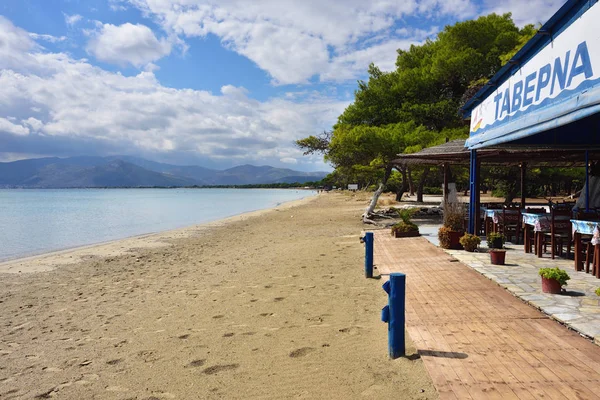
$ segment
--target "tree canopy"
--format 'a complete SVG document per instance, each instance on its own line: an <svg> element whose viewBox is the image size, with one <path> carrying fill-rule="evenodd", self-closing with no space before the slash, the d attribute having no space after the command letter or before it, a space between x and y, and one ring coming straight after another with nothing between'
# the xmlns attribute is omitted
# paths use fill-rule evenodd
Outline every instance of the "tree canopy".
<svg viewBox="0 0 600 400"><path fill-rule="evenodd" d="M350 177L370 183L375 178L379 180L381 189L391 175L392 168L391 161L400 153L409 153L456 138L466 138L468 134L468 124L459 114L459 108L525 44L537 32L533 24L520 28L515 25L510 14L491 14L476 19L457 23L446 27L433 39L429 39L419 45L413 45L407 50L397 50L396 70L386 72L371 64L368 69L368 79L359 81L354 100L339 117L332 131L302 139L295 143L308 154L318 152L337 169L330 178L347 181ZM403 191L413 175L400 167ZM428 169L415 168L416 174L426 178Z"/></svg>

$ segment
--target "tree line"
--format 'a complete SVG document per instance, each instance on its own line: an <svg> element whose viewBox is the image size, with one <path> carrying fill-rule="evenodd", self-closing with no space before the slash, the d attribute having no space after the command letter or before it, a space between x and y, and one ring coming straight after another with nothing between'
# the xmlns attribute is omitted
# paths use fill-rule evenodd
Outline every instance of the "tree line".
<svg viewBox="0 0 600 400"><path fill-rule="evenodd" d="M433 39L429 39L420 45L413 45L407 50L397 50L396 70L385 72L373 64L369 65L367 81L360 80L352 102L338 118L331 130L295 141L305 154L322 154L325 161L333 165L334 171L322 181L342 188L349 183L357 183L362 187L376 188L368 214L372 212L378 197L384 190L394 190L399 201L405 191L416 192L417 200L422 201L424 189L439 184L440 173L427 166L398 166L391 163L399 154L414 152L455 139L469 137L469 124L459 114L460 107L482 87L538 31L533 24L520 28L512 21L511 13L501 15L493 14L447 26ZM553 192L562 189L575 190L581 171L555 168L532 171L528 178L532 194L538 194L543 186ZM514 181L511 168L482 168L483 184L504 197L517 196L509 181ZM453 167L453 177L459 186L468 186L468 168Z"/></svg>

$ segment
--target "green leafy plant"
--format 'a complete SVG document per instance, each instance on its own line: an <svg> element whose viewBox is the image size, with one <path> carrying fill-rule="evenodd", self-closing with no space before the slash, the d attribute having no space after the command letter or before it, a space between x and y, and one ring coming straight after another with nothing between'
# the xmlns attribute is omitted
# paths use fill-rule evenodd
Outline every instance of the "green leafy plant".
<svg viewBox="0 0 600 400"><path fill-rule="evenodd" d="M460 232L464 231L464 223L465 219L466 211L464 204L456 202L448 202L444 205L443 220L443 225L451 230L451 231Z"/></svg>
<svg viewBox="0 0 600 400"><path fill-rule="evenodd" d="M398 214L401 219L401 221L392 226L391 231L392 235L396 235L396 232L400 233L413 232L419 232L418 226L412 222L410 218L411 218L415 211L414 209L403 209L401 210L396 210Z"/></svg>
<svg viewBox="0 0 600 400"><path fill-rule="evenodd" d="M600 288L598 288L595 290L595 294L598 296L600 296Z"/></svg>
<svg viewBox="0 0 600 400"><path fill-rule="evenodd" d="M539 270L539 275L544 278L557 280L561 286L567 285L567 281L571 278L570 277L567 272L556 267L557 268L543 268Z"/></svg>
<svg viewBox="0 0 600 400"><path fill-rule="evenodd" d="M397 214L398 214L402 221L408 224L412 223L411 220L412 217L417 210L415 209L396 209Z"/></svg>
<svg viewBox="0 0 600 400"><path fill-rule="evenodd" d="M445 226L441 226L438 232L438 238L440 243L440 247L447 249L449 249L451 245L451 240L450 235L451 229Z"/></svg>
<svg viewBox="0 0 600 400"><path fill-rule="evenodd" d="M486 237L487 243L489 248L498 248L502 248L504 244L504 237L502 234L494 232L489 232ZM500 244L499 247L495 247L494 243L498 242L498 240Z"/></svg>
<svg viewBox="0 0 600 400"><path fill-rule="evenodd" d="M478 236L466 233L466 234L461 237L459 241L466 251L471 252L473 252L478 246L481 242L481 240Z"/></svg>

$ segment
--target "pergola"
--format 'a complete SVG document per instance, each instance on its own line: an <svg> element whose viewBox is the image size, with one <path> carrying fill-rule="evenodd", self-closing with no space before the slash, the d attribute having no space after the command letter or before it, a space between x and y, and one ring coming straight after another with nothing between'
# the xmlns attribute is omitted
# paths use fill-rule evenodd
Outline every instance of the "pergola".
<svg viewBox="0 0 600 400"><path fill-rule="evenodd" d="M479 186L479 166L490 150L505 151L506 160L525 149L533 157L561 153L572 160L576 158L583 161L586 168L586 187L589 191L589 163L593 156L596 160L600 145L600 38L596 22L600 20L600 6L597 0L568 0L540 29L536 35L480 90L461 109L463 116L471 119L470 136L465 145L469 154L471 199L470 204L469 232L474 233L478 206ZM586 209L589 202L589 192L586 191ZM515 149L512 154L509 148Z"/></svg>
<svg viewBox="0 0 600 400"><path fill-rule="evenodd" d="M478 150L477 158L477 169L482 165L499 166L519 166L521 170L520 178L522 207L525 207L526 192L525 188L526 178L526 171L528 167L560 166L565 167L583 167L588 164L581 152L576 152L570 149L558 148L549 148L526 146L513 147L491 146ZM444 175L444 199L448 196L449 169L450 165L469 165L471 158L471 151L465 147L466 139L457 139L440 145L427 148L413 154L401 154L392 162L396 165L431 165L443 167ZM600 160L600 149L588 151L588 160ZM476 209L479 209L480 201L478 191L475 200ZM478 227L479 213L475 214L475 223Z"/></svg>

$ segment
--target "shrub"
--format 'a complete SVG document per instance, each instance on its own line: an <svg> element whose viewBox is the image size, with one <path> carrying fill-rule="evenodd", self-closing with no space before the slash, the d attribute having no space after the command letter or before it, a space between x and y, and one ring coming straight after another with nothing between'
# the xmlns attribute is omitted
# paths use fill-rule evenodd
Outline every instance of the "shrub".
<svg viewBox="0 0 600 400"><path fill-rule="evenodd" d="M444 248L445 249L449 249L451 244L450 233L453 230L445 226L443 226L439 229L438 234L438 238L440 243L440 247Z"/></svg>
<svg viewBox="0 0 600 400"><path fill-rule="evenodd" d="M419 232L419 230L418 226L411 222L407 222L401 221L392 226L391 231L392 235L393 235L397 232L401 233L412 232Z"/></svg>
<svg viewBox="0 0 600 400"><path fill-rule="evenodd" d="M600 296L600 288L598 288L595 290L595 294L598 296Z"/></svg>
<svg viewBox="0 0 600 400"><path fill-rule="evenodd" d="M570 277L567 272L556 267L557 268L543 268L539 270L539 275L544 278L557 280L561 286L567 285L567 281L571 278Z"/></svg>
<svg viewBox="0 0 600 400"><path fill-rule="evenodd" d="M501 242L500 248L503 247L504 243L504 237L502 234L494 232L489 232L486 237L487 243L489 248L493 248L492 245L495 241L500 240Z"/></svg>
<svg viewBox="0 0 600 400"><path fill-rule="evenodd" d="M461 237L459 241L466 251L473 252L481 242L481 240L478 236L466 233L466 234Z"/></svg>
<svg viewBox="0 0 600 400"><path fill-rule="evenodd" d="M414 213L418 211L417 209L396 209L396 211L398 215L402 221L408 224L412 224L411 219L414 214Z"/></svg>
<svg viewBox="0 0 600 400"><path fill-rule="evenodd" d="M464 223L466 211L464 204L456 202L447 202L444 206L443 221L443 225L453 231L459 231L459 232L464 230Z"/></svg>
<svg viewBox="0 0 600 400"><path fill-rule="evenodd" d="M443 193L443 189L439 187L424 187L423 189L423 193L429 195L442 195Z"/></svg>
<svg viewBox="0 0 600 400"><path fill-rule="evenodd" d="M411 221L411 216L418 210L414 209L399 209L401 210L396 209L397 213L401 219L401 221L392 226L391 232L393 236L397 232L401 233L410 232L419 232L418 226Z"/></svg>

